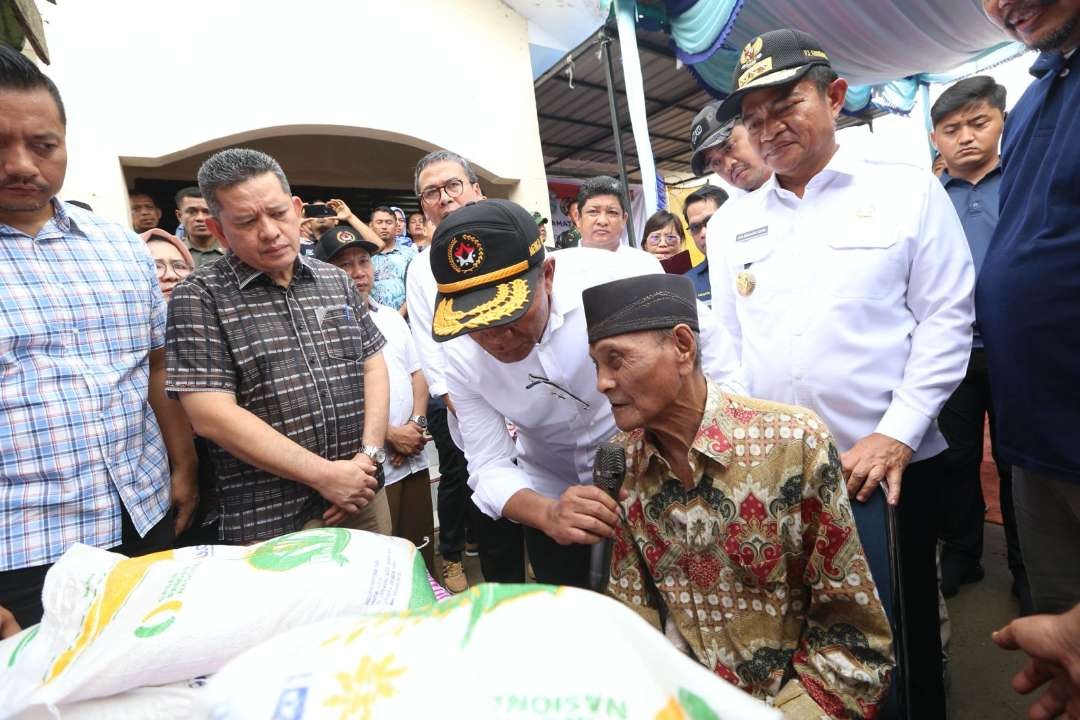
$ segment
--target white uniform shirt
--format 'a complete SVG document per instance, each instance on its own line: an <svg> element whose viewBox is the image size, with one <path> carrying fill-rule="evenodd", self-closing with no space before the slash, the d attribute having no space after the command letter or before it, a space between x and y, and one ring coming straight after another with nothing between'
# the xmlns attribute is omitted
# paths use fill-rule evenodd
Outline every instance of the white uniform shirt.
<svg viewBox="0 0 1080 720"><path fill-rule="evenodd" d="M413 414L412 373L421 369L408 325L397 310L371 301L369 305L371 318L386 341L382 353L386 363L389 380L389 425L403 426ZM384 464L385 485L389 486L409 475L427 468L425 455L421 453L406 459L402 465L395 467L387 460Z"/></svg>
<svg viewBox="0 0 1080 720"><path fill-rule="evenodd" d="M457 410L475 504L490 517L499 517L509 497L527 487L548 498L558 498L572 484L591 484L591 469L597 447L618 432L606 397L598 392L596 372L588 352L587 328L580 294L585 288L622 278L662 272L656 258L644 252L614 252L588 248L569 248L552 253L555 265L549 320L540 342L524 360L514 363L499 362L468 336L445 343L447 384ZM699 303L704 369L709 376L728 381L739 370L730 341ZM506 432L505 418L517 425L517 448ZM542 377L559 387L535 381Z"/></svg>
<svg viewBox="0 0 1080 720"><path fill-rule="evenodd" d="M431 331L434 303L437 292L437 285L431 269L429 249L424 247L409 265L406 276L407 306L410 320L409 324L422 369L429 387L429 392L432 397L439 397L447 393L444 375L445 357L442 345L432 338Z"/></svg>
<svg viewBox="0 0 1080 720"><path fill-rule="evenodd" d="M915 449L914 461L933 457L947 446L934 420L966 372L972 340L974 268L964 232L948 195L931 172L914 166L864 160L841 148L806 188L802 199L779 186L774 175L759 190L722 205L709 224L707 242L713 309L739 349L750 392L755 397L808 407L825 419L843 453L863 437L878 431ZM754 290L744 297L735 290L739 273L752 274Z"/></svg>

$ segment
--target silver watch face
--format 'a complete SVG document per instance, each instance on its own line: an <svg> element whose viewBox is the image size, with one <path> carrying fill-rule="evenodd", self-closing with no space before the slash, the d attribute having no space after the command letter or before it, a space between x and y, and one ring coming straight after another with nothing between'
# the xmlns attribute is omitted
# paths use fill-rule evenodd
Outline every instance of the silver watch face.
<svg viewBox="0 0 1080 720"><path fill-rule="evenodd" d="M420 415L414 417L414 422L422 429L427 428L427 420L426 416Z"/></svg>

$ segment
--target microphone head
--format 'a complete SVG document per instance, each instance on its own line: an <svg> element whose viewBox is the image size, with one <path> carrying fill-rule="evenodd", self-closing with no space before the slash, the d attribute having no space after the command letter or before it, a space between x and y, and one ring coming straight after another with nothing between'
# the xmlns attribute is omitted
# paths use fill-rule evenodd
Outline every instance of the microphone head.
<svg viewBox="0 0 1080 720"><path fill-rule="evenodd" d="M610 443L605 443L598 447L595 457L593 471L593 477L594 485L612 497L616 497L624 479L626 467L625 449L621 446Z"/></svg>

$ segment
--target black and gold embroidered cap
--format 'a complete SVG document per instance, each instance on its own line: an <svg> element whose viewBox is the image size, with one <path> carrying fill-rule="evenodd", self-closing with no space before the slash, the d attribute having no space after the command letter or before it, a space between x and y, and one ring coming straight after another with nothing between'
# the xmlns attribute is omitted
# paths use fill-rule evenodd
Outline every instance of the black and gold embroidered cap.
<svg viewBox="0 0 1080 720"><path fill-rule="evenodd" d="M347 225L338 225L327 230L319 237L315 250L316 259L326 262L330 262L334 256L346 249L352 247L361 247L373 255L378 252L378 246L362 238L356 230Z"/></svg>
<svg viewBox="0 0 1080 720"><path fill-rule="evenodd" d="M663 273L656 273L617 280L585 289L582 294L589 344L608 337L647 330L667 330L684 323L695 331L699 330L696 293L693 282L685 276Z"/></svg>
<svg viewBox="0 0 1080 720"><path fill-rule="evenodd" d="M545 253L537 225L531 213L512 201L494 199L471 203L451 213L438 225L429 253L431 266L438 288L432 323L432 338L440 342L479 330L512 323L525 314L535 297L542 272Z"/></svg>
<svg viewBox="0 0 1080 720"><path fill-rule="evenodd" d="M793 29L781 29L765 33L753 39L743 49L733 72L732 93L721 103L715 120L722 125L741 114L741 100L747 91L791 83L797 81L812 67L820 65L831 67L831 62L818 40L807 33Z"/></svg>

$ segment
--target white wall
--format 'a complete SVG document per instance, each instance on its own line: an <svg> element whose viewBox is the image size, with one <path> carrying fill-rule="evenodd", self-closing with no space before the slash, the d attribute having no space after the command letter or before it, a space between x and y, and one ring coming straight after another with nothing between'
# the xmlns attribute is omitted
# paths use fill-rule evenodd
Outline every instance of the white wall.
<svg viewBox="0 0 1080 720"><path fill-rule="evenodd" d="M57 82L68 110L69 169L63 197L85 199L104 215L118 220L128 218L120 161L126 157L141 165L163 164L223 143L265 134L337 134L383 139L427 149L446 147L473 160L487 182L511 183L510 196L529 207L545 207L547 195L534 100L525 20L497 0L184 0L98 0L91 2L40 3L53 63L46 71ZM172 87L172 97L161 103L161 89Z"/></svg>

